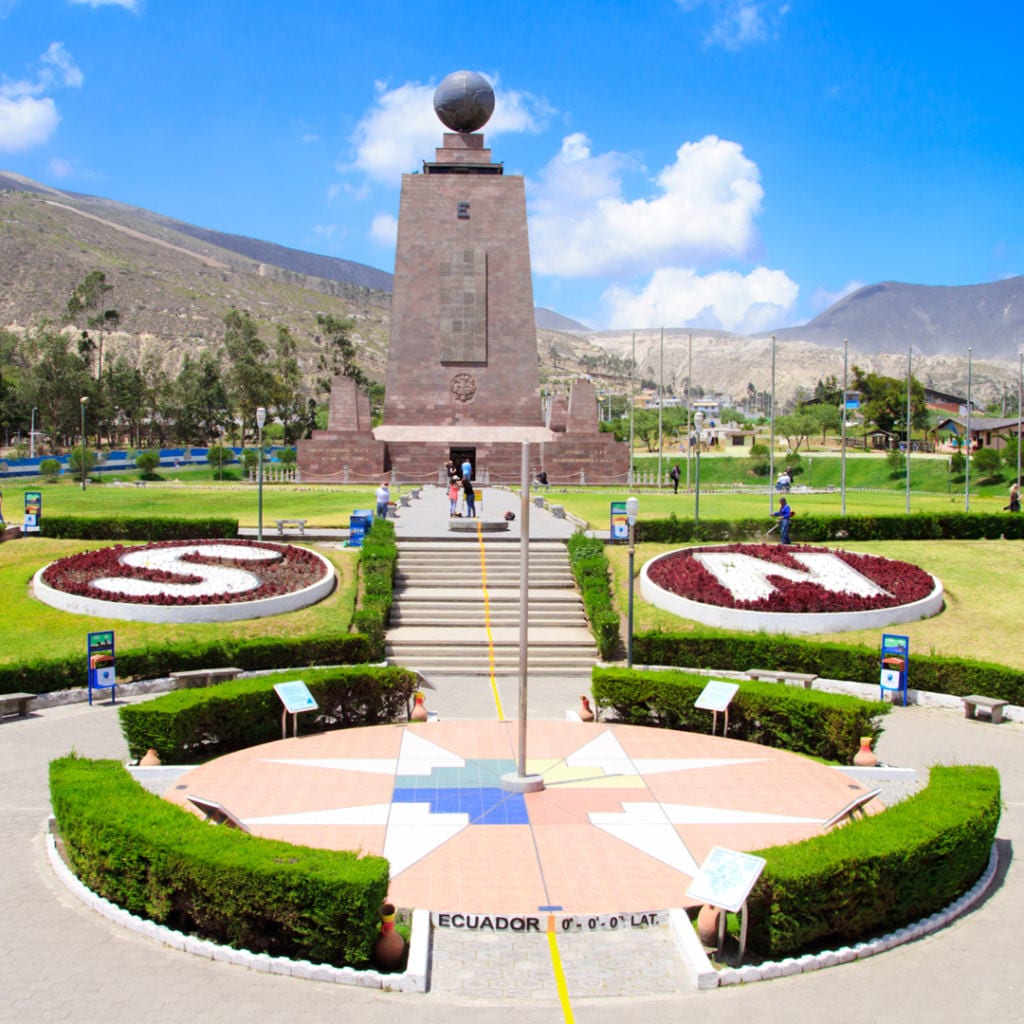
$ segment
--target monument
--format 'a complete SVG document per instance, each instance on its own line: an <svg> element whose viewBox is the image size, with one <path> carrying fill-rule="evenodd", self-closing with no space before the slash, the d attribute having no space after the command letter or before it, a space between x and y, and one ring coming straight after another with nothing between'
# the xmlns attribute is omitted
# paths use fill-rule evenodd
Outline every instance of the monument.
<svg viewBox="0 0 1024 1024"><path fill-rule="evenodd" d="M399 480L431 481L446 461L472 463L475 478L495 483L520 481L521 442L531 443L531 460L554 483L627 483L628 447L599 429L596 392L590 380L576 380L568 396L554 396L545 409L541 399L524 184L522 176L506 175L502 164L493 162L480 131L494 110L495 97L489 82L474 72L458 71L445 78L435 92L433 108L448 131L432 162L424 162L422 173L402 175L383 424L372 429L368 401L349 378L336 378L331 394L328 427L298 446L298 468L303 482L360 482L392 471Z"/></svg>

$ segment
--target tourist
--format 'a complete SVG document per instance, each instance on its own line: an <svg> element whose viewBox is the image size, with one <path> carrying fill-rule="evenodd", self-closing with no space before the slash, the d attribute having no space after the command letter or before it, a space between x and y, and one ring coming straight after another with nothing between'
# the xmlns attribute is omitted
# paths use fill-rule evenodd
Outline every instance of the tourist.
<svg viewBox="0 0 1024 1024"><path fill-rule="evenodd" d="M541 486L547 487L549 484L548 477L545 471L542 469L536 472L536 483Z"/></svg>
<svg viewBox="0 0 1024 1024"><path fill-rule="evenodd" d="M376 508L378 517L382 519L386 519L390 500L390 494L388 482L384 480L376 492Z"/></svg>
<svg viewBox="0 0 1024 1024"><path fill-rule="evenodd" d="M669 474L671 480L673 485L673 493L678 493L678 487L681 474L678 464L674 464Z"/></svg>
<svg viewBox="0 0 1024 1024"><path fill-rule="evenodd" d="M463 489L465 501L465 512L467 517L476 518L475 501L475 493L470 478L467 474L463 480Z"/></svg>
<svg viewBox="0 0 1024 1024"><path fill-rule="evenodd" d="M771 516L780 518L780 543L784 545L790 544L790 522L793 514L792 509L789 505L786 498L780 498L779 509L771 514Z"/></svg>
<svg viewBox="0 0 1024 1024"><path fill-rule="evenodd" d="M788 469L783 469L780 473L777 479L776 488L777 491L783 493L789 493L791 486L791 476Z"/></svg>
<svg viewBox="0 0 1024 1024"><path fill-rule="evenodd" d="M470 481L473 475L473 470L472 465L468 457L464 459L461 468L461 474L464 481Z"/></svg>
<svg viewBox="0 0 1024 1024"><path fill-rule="evenodd" d="M457 515L458 502L460 491L460 480L457 475L453 475L449 482L448 493L450 504L450 517Z"/></svg>
<svg viewBox="0 0 1024 1024"><path fill-rule="evenodd" d="M1021 508L1021 487L1020 483L1013 483L1010 488L1010 504L1002 506L1002 511L1007 512L1020 512Z"/></svg>

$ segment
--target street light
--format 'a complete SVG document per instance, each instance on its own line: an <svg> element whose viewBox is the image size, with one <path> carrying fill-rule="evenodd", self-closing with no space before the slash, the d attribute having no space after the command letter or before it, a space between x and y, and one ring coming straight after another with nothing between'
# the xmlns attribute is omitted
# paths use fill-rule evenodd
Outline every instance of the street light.
<svg viewBox="0 0 1024 1024"><path fill-rule="evenodd" d="M704 421L704 413L699 410L695 413L694 420L697 441L696 450L695 475L695 527L694 536L696 540L699 527L700 472L700 457L702 441L702 429Z"/></svg>
<svg viewBox="0 0 1024 1024"><path fill-rule="evenodd" d="M85 414L86 406L88 403L88 396L81 396L80 400L81 412L81 487L84 492L86 488L86 457Z"/></svg>
<svg viewBox="0 0 1024 1024"><path fill-rule="evenodd" d="M258 540L263 541L263 498L262 494L263 482L263 465L262 430L266 421L266 408L258 407L256 411L256 418L258 429Z"/></svg>
<svg viewBox="0 0 1024 1024"><path fill-rule="evenodd" d="M34 446L35 448L35 415L37 411L37 407L33 407L31 411L30 442L30 459L34 459L35 455Z"/></svg>
<svg viewBox="0 0 1024 1024"><path fill-rule="evenodd" d="M632 496L626 500L626 508L628 527L628 614L627 637L627 667L632 668L633 662L633 620L634 598L634 565L635 543L635 526L638 516L639 502L636 497Z"/></svg>

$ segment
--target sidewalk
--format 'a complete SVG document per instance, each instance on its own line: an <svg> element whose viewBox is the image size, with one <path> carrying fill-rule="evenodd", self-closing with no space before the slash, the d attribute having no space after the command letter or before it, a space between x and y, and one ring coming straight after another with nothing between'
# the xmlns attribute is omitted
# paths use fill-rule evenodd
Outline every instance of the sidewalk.
<svg viewBox="0 0 1024 1024"><path fill-rule="evenodd" d="M0 798L3 802L0 914L5 954L0 960L0 1022L103 1021L108 1024L146 1020L148 1024L321 1021L385 1022L410 1013L425 1024L470 1020L545 1024L566 1019L557 994L547 936L493 937L438 931L433 954L433 985L427 995L401 995L327 985L250 972L176 952L122 931L83 907L53 878L43 853L43 829L49 811L45 768L50 759L75 750L83 756L128 758L113 706L76 704L46 709L28 718L0 722ZM1013 864L982 907L933 937L854 964L760 984L706 992L692 992L672 969L672 951L658 930L559 936L557 943L575 1021L620 1023L625 1015L639 1014L653 1024L698 1016L711 1024L745 1018L838 1024L873 1021L895 1024L943 1019L1000 1024L1021 1019L1020 994L1016 981L1020 917L1024 907L1024 882ZM1001 770L1005 808L998 835L1007 859L1024 834L1024 725L965 721L958 712L911 706L889 714L877 753L888 763L925 770L931 763L992 763ZM493 718L493 700L479 680L445 679L442 713L456 717ZM531 716L556 718L579 701L575 685L553 678L531 681Z"/></svg>

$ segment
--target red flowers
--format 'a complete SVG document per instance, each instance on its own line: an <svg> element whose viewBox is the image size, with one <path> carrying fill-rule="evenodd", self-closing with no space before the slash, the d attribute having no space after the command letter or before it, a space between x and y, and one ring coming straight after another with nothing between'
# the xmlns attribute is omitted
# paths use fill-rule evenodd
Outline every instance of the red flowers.
<svg viewBox="0 0 1024 1024"><path fill-rule="evenodd" d="M806 546L733 544L723 546L695 548L674 552L657 560L647 572L651 581L665 590L693 601L734 609L783 613L812 613L858 611L898 606L924 599L934 590L935 580L916 565L880 557ZM826 587L821 582L805 579L793 580L762 569L761 573L774 588L769 596L751 600L738 599L707 566L693 556L700 552L713 552L717 555L736 553L808 576L808 567L792 556L804 553L834 556L887 593L865 596Z"/></svg>
<svg viewBox="0 0 1024 1024"><path fill-rule="evenodd" d="M107 601L156 605L189 605L246 602L303 590L321 580L329 571L321 558L307 549L263 542L219 540L193 542L171 541L138 546L117 545L68 557L51 563L42 573L43 583L65 593ZM201 575L128 565L122 560L125 555L182 548L178 561L209 568ZM260 582L256 588L239 591L207 587L199 594L179 593L182 586L199 586L211 574L215 580L217 568L242 570L257 576ZM132 593L130 588L120 591L93 586L93 580L113 578L167 585L178 593ZM202 553L202 549L223 549L232 546L262 553L258 561L248 558L215 557Z"/></svg>

